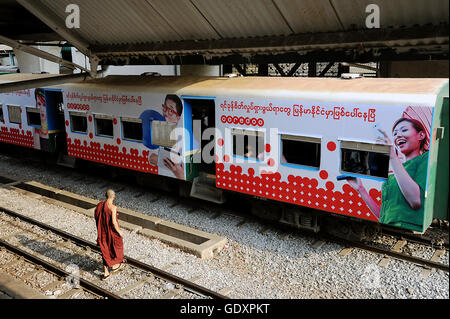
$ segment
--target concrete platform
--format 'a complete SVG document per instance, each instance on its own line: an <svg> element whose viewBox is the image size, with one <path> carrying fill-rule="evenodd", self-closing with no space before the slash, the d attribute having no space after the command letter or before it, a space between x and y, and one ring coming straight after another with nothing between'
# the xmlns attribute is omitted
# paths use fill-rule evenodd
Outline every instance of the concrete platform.
<svg viewBox="0 0 450 319"><path fill-rule="evenodd" d="M1 271L0 272L0 299L49 299L40 292L26 285L26 284L10 275Z"/></svg>
<svg viewBox="0 0 450 319"><path fill-rule="evenodd" d="M181 249L202 258L212 258L216 252L223 248L228 240L224 237L208 233L189 227L163 220L159 218L142 214L125 208L118 207L118 216L120 223L120 227L136 232L149 237L158 239L170 245ZM70 209L90 217L94 218L94 211L98 201L90 198L55 188L33 181L18 183L11 182L8 178L9 186L3 185L20 193L34 198L38 198L43 201Z"/></svg>

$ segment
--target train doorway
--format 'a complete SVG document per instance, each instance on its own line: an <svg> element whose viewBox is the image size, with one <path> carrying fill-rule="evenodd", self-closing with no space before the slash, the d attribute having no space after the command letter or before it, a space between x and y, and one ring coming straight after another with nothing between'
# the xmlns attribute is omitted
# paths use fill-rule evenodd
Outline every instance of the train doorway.
<svg viewBox="0 0 450 319"><path fill-rule="evenodd" d="M192 153L190 168L196 168L191 176L194 176L190 196L218 203L223 203L225 199L222 190L216 187L215 144L215 98L202 98L184 98L185 112L185 127L191 132L190 141L186 151ZM189 177L189 168L187 174Z"/></svg>
<svg viewBox="0 0 450 319"><path fill-rule="evenodd" d="M214 99L203 99L200 98L196 99L186 99L184 100L186 108L190 108L192 121L189 123L192 127L191 142L193 154L193 163L198 164L198 172L202 172L215 175L215 160L214 162L215 154L215 137L214 133L215 123L215 103Z"/></svg>
<svg viewBox="0 0 450 319"><path fill-rule="evenodd" d="M64 119L63 104L63 98L61 90L45 89L45 108L41 110L41 123L40 138L41 150L53 153L66 149L66 143Z"/></svg>

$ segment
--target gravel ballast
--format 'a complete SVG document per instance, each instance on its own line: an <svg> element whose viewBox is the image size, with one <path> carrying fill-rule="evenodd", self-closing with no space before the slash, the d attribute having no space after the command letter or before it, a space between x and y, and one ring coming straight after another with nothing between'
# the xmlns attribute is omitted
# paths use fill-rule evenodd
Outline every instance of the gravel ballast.
<svg viewBox="0 0 450 319"><path fill-rule="evenodd" d="M420 278L423 268L404 261L391 260L387 267L377 266L383 256L355 249L345 257L338 254L345 247L332 243L327 243L316 249L312 246L314 239L306 235L298 234L285 235L272 228L260 234L261 224L249 222L237 227L243 218L223 214L215 219L209 218L217 212L201 210L188 213L190 208L182 204L169 208L175 200L168 196L152 203L154 196L149 190L145 195L135 198L143 190L118 183L110 187L123 190L116 194L116 205L207 232L226 237L229 243L212 259L201 259L157 240L124 230L125 254L156 267L166 267L166 271L188 280L194 278L196 283L215 291L230 288L230 298L404 298L428 298L432 299L449 298L449 274L440 270L434 271L426 278ZM76 212L26 196L5 188L0 188L0 205L93 242L97 239L94 220ZM75 181L84 175L73 172L67 177L69 170L62 169L46 171L32 166L15 162L10 158L0 154L0 171L21 180L33 180L58 188L64 187L68 191L103 201L106 180L86 185L87 179ZM128 293L126 297L137 298L151 298L158 294L172 291L153 291L152 284L146 284L135 291ZM432 252L412 244L407 244L413 255L429 258ZM447 263L449 257L447 252L441 258L440 262ZM380 245L392 246L391 242L384 243L381 237ZM125 286L118 283L119 288Z"/></svg>

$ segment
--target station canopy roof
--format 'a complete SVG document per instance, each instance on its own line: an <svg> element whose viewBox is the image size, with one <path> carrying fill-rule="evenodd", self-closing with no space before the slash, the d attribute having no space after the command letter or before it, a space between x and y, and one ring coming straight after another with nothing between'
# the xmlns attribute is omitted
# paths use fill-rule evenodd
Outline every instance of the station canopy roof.
<svg viewBox="0 0 450 319"><path fill-rule="evenodd" d="M229 0L76 0L0 0L0 34L15 40L41 41L54 40L65 40L84 52L98 57L101 64L211 64L289 62L302 60L329 61L357 61L383 59L447 59L449 36L449 0ZM65 22L70 13L65 10L69 4L78 4L80 11L80 28L67 28ZM366 18L372 13L365 10L369 4L376 4L380 10L380 28L366 28Z"/></svg>

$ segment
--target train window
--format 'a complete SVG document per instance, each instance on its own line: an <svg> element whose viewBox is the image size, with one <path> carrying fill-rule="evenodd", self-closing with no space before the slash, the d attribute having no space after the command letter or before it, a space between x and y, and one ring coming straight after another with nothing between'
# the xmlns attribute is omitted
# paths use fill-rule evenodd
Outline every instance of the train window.
<svg viewBox="0 0 450 319"><path fill-rule="evenodd" d="M172 131L176 128L176 123L164 121L159 121L153 120L151 123L151 136L152 144L162 146L171 147L175 145L177 139L171 139L171 135Z"/></svg>
<svg viewBox="0 0 450 319"><path fill-rule="evenodd" d="M0 104L0 122L3 122L4 121L4 117L3 112L2 104Z"/></svg>
<svg viewBox="0 0 450 319"><path fill-rule="evenodd" d="M264 134L263 132L247 130L239 129L232 129L233 143L233 155L256 159L263 160L264 152Z"/></svg>
<svg viewBox="0 0 450 319"><path fill-rule="evenodd" d="M377 177L388 178L389 162L389 146L383 145L346 141L341 141L341 171Z"/></svg>
<svg viewBox="0 0 450 319"><path fill-rule="evenodd" d="M87 118L86 114L82 113L69 112L70 116L71 130L73 132L82 133L86 133L87 131Z"/></svg>
<svg viewBox="0 0 450 319"><path fill-rule="evenodd" d="M127 118L123 118L121 119L122 125L123 138L126 139L137 141L143 141L142 123L142 119Z"/></svg>
<svg viewBox="0 0 450 319"><path fill-rule="evenodd" d="M95 129L96 135L111 137L113 137L113 120L111 116L103 115L96 114L94 117L95 117Z"/></svg>
<svg viewBox="0 0 450 319"><path fill-rule="evenodd" d="M320 138L282 134L281 138L282 156L281 163L286 164L291 164L314 167L315 168L320 168L321 148L321 140Z"/></svg>
<svg viewBox="0 0 450 319"><path fill-rule="evenodd" d="M29 127L30 126L41 126L40 111L38 108L26 107L27 115L27 119Z"/></svg>
<svg viewBox="0 0 450 319"><path fill-rule="evenodd" d="M21 116L21 110L19 106L8 105L8 109L9 119L10 123L20 124L22 123Z"/></svg>

